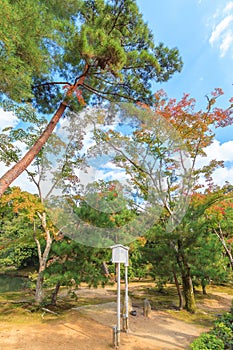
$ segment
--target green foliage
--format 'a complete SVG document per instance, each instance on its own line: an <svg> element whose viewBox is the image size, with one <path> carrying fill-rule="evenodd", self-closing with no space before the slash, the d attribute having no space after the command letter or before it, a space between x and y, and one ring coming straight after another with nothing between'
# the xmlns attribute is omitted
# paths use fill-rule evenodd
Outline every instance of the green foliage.
<svg viewBox="0 0 233 350"><path fill-rule="evenodd" d="M0 88L2 92L15 101L21 101L36 95L37 105L48 113L51 109L53 104L57 102L62 95L59 86L42 84L54 81L53 77L57 76L60 81L74 83L75 79L83 73L85 65L89 65L88 80L84 90L85 101L96 91L98 97L128 98L148 100L151 96L150 85L151 80L164 81L169 79L174 72L182 70L182 62L177 49L170 49L161 44L156 47L153 42L153 37L147 25L140 14L135 0L118 0L106 1L102 0L56 1L42 1L36 2L32 0L18 1L3 0L0 11L1 21L0 35L1 39L0 72L2 78Z"/></svg>
<svg viewBox="0 0 233 350"><path fill-rule="evenodd" d="M1 77L0 90L13 99L17 101L27 98L31 96L31 87L33 76L40 76L48 72L52 62L46 44L46 40L52 39L52 33L54 29L53 17L48 12L46 6L39 2L30 0L16 1L2 0L0 10L1 23L0 34L1 39L0 70Z"/></svg>
<svg viewBox="0 0 233 350"><path fill-rule="evenodd" d="M110 253L107 251L81 245L74 241L64 238L63 240L55 241L50 252L50 257L48 261L48 267L44 275L45 281L46 284L52 286L59 282L62 286L71 286L74 279L76 287L82 282L86 282L90 287L92 286L96 287L100 284L105 285L109 279L104 273L102 267L104 261L110 259Z"/></svg>
<svg viewBox="0 0 233 350"><path fill-rule="evenodd" d="M25 192L22 192L16 187L9 190L0 200L1 207L0 208L0 250L0 262L2 266L10 266L16 268L16 269L36 264L36 257L37 255L35 243L33 239L34 229L34 225L33 218L35 218L35 224L39 224L32 212L33 210L33 205L38 209L38 198ZM36 232L40 235L42 232L39 225ZM26 209L28 204L28 210L30 207L31 213Z"/></svg>
<svg viewBox="0 0 233 350"><path fill-rule="evenodd" d="M138 238L137 240L132 243L131 243L129 251L129 262L128 275L130 279L138 278L139 279L148 277L149 273L150 265L147 264L144 257L141 249L145 244L145 239L143 238Z"/></svg>
<svg viewBox="0 0 233 350"><path fill-rule="evenodd" d="M218 339L215 335L206 333L207 334L203 334L192 343L190 347L191 350L224 350L224 342L220 339Z"/></svg>
<svg viewBox="0 0 233 350"><path fill-rule="evenodd" d="M231 326L231 328L229 327L223 322L224 320L221 322L217 322L213 330L213 334L217 336L219 338L224 342L225 346L226 347L230 349L230 345L233 345L233 331Z"/></svg>
<svg viewBox="0 0 233 350"><path fill-rule="evenodd" d="M190 349L195 350L204 349L202 350L211 349L221 349L230 350L232 349L233 341L233 314L231 309L231 312L226 313L221 316L215 323L215 324L214 328L207 333L204 333L199 337L190 345Z"/></svg>

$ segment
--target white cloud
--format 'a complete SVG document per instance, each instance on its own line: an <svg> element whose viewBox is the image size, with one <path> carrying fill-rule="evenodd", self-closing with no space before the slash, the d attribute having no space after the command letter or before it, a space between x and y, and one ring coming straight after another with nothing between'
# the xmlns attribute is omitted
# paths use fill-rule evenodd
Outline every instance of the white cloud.
<svg viewBox="0 0 233 350"><path fill-rule="evenodd" d="M205 149L206 155L206 157L199 157L197 163L197 168L200 168L205 165L208 165L211 160L214 160L228 162L227 167L221 168L216 169L213 174L213 180L216 185L223 186L227 180L230 184L233 184L233 141L229 141L221 144L218 140L214 140L214 142L209 146ZM203 178L200 182L204 182Z"/></svg>
<svg viewBox="0 0 233 350"><path fill-rule="evenodd" d="M230 47L233 42L233 32L228 31L230 32L226 33L225 37L224 37L222 42L220 46L220 57L224 57L227 52L230 48Z"/></svg>
<svg viewBox="0 0 233 350"><path fill-rule="evenodd" d="M219 51L221 59L232 49L233 37L233 1L229 1L218 8L209 20L205 21L210 24L212 28L212 30L209 36L209 44L213 47L217 48Z"/></svg>
<svg viewBox="0 0 233 350"><path fill-rule="evenodd" d="M233 20L233 15L228 15L215 26L211 34L209 41L209 43L213 46L214 43L220 39L222 33L228 28L230 24Z"/></svg>
<svg viewBox="0 0 233 350"><path fill-rule="evenodd" d="M1 109L0 110L0 132L5 128L10 126L14 127L19 123L19 119L15 116L13 112L6 112Z"/></svg>
<svg viewBox="0 0 233 350"><path fill-rule="evenodd" d="M233 162L233 141L229 141L221 144L220 143L219 141L215 139L213 143L209 146L206 149L207 157L209 160L212 159L227 161Z"/></svg>
<svg viewBox="0 0 233 350"><path fill-rule="evenodd" d="M230 183L231 184L233 184L233 167L228 167L230 168L220 168L215 171L213 175L213 179L214 183L220 186L223 186L226 182L226 181Z"/></svg>

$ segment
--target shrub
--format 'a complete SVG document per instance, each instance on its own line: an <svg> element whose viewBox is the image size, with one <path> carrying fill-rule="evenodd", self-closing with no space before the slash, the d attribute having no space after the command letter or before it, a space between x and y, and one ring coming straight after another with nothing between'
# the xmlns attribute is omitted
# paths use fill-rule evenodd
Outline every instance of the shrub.
<svg viewBox="0 0 233 350"><path fill-rule="evenodd" d="M216 336L213 334L207 333L203 333L190 345L190 349L193 350L224 350L224 342Z"/></svg>
<svg viewBox="0 0 233 350"><path fill-rule="evenodd" d="M213 330L210 332L213 334L223 341L225 346L225 348L230 348L230 345L233 344L233 333L232 329L227 326L224 322L217 322Z"/></svg>
<svg viewBox="0 0 233 350"><path fill-rule="evenodd" d="M201 334L201 336L195 340L190 346L190 349L195 350L205 350L209 349L213 350L217 349L221 350L222 349L228 350L229 349L233 349L233 318L232 307L231 312L224 313L215 323L215 326L210 332Z"/></svg>

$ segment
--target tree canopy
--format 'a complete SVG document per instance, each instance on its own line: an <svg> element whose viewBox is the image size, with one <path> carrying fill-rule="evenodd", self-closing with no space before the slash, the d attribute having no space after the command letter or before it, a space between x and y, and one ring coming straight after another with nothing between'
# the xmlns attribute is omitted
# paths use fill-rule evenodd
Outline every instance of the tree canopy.
<svg viewBox="0 0 233 350"><path fill-rule="evenodd" d="M84 87L90 94L96 94L103 97L112 96L117 99L122 95L126 98L147 99L151 98L150 84L152 80L165 81L169 79L171 75L182 68L182 61L176 48L170 49L161 43L155 46L152 34L139 11L135 0L116 0L112 1L96 0L76 1L70 0L65 3L58 1L34 1L30 0L13 2L8 0L4 0L1 9L1 44L2 48L0 57L1 91L14 100L21 101L34 95L38 98L44 91L46 96L54 85L45 85L41 88L41 82L54 83L54 77L60 81L74 84L76 78L83 74L85 65L88 65L88 78ZM50 94L49 99L59 91L56 89Z"/></svg>
<svg viewBox="0 0 233 350"><path fill-rule="evenodd" d="M12 2L5 0L3 9L5 17L9 20L4 22L1 45L2 49L2 60L0 64L0 72L4 78L1 88L3 94L16 101L30 101L36 106L38 111L51 113L60 100L61 103L47 127L23 159L16 164L14 168L7 172L0 181L1 195L10 183L26 169L47 141L67 107L78 108L86 103L104 99L116 101L129 100L134 102L140 101L151 105L153 97L151 90L151 83L155 81L159 82L166 81L176 72L180 71L182 67L182 62L177 48L170 49L161 43L156 46L151 32L140 13L135 0L90 0L74 2L70 0L65 3L50 1L40 1L36 2L34 22L30 22L30 15L28 15L24 25L20 25L25 16L22 10L17 11L16 5L25 9L22 5L22 1ZM33 1L28 0L27 4L29 9ZM3 108L8 109L5 102ZM74 103L73 95L77 97ZM14 23L11 28L9 23ZM61 85L66 92L62 91Z"/></svg>

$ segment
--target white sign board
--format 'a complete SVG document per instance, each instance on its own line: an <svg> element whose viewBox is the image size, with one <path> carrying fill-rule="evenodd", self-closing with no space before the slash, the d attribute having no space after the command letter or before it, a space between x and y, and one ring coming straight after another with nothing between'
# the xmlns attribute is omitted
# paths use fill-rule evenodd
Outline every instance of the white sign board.
<svg viewBox="0 0 233 350"><path fill-rule="evenodd" d="M118 245L112 246L112 262L115 263L123 263L128 266L128 252L129 248L119 244Z"/></svg>

